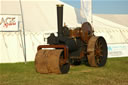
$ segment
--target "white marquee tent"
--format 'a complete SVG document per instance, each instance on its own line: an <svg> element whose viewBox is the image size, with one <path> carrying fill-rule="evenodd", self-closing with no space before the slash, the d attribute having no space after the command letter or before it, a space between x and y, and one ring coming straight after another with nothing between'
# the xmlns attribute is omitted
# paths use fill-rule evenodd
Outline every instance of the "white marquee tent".
<svg viewBox="0 0 128 85"><path fill-rule="evenodd" d="M72 27L80 27L82 22L87 20L82 19L80 16L80 11L77 9L73 8L73 7L58 0L22 0L23 13L24 17L25 30L26 44L26 51L27 61L34 61L35 55L37 50L37 46L39 45L46 44L46 43L44 40L45 36L46 37L48 36L45 34L52 32L57 32L57 21L56 8L56 4L64 4L64 18L63 22L65 22L67 26ZM23 40L22 30L22 26L20 12L19 0L0 0L0 4L1 8L0 13L2 15L15 15L19 17L19 31L22 31L20 32L0 32L0 63L17 62L23 62L24 60L23 49L23 45L22 38ZM127 42L128 28L115 23L96 16L93 16L93 26L95 31L95 35L104 36L107 41L108 44L113 44L117 43L122 44L127 44Z"/></svg>

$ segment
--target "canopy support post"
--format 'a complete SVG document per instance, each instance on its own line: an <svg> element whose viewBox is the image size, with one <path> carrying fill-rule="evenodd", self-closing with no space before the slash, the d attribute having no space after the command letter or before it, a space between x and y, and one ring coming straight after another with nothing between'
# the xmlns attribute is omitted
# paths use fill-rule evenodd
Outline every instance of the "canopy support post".
<svg viewBox="0 0 128 85"><path fill-rule="evenodd" d="M27 63L26 54L26 42L25 33L24 24L24 20L23 13L21 0L19 0L21 12L22 21L23 31L24 45L23 43L24 47L23 45L23 51L24 55L25 65Z"/></svg>

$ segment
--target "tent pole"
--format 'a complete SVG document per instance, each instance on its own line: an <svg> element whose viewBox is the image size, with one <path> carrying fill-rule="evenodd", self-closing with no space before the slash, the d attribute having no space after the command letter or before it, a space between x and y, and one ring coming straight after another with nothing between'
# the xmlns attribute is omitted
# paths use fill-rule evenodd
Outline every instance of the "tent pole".
<svg viewBox="0 0 128 85"><path fill-rule="evenodd" d="M93 4L92 0L91 1L91 22L93 26Z"/></svg>
<svg viewBox="0 0 128 85"><path fill-rule="evenodd" d="M91 24L94 32L94 30L93 19L93 0L91 0Z"/></svg>
<svg viewBox="0 0 128 85"><path fill-rule="evenodd" d="M22 21L23 31L24 43L24 48L23 46L24 55L25 63L26 65L26 60L27 62L26 57L26 42L25 33L24 24L24 20L23 13L21 0L19 0L21 12Z"/></svg>

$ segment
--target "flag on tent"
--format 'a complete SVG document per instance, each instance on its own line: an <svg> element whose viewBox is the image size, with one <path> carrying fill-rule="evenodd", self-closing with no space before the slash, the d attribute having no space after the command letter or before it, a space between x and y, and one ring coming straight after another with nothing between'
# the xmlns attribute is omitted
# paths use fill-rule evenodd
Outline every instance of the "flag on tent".
<svg viewBox="0 0 128 85"><path fill-rule="evenodd" d="M92 21L92 0L81 0L81 7L80 11L81 17L85 18L87 21L91 23Z"/></svg>

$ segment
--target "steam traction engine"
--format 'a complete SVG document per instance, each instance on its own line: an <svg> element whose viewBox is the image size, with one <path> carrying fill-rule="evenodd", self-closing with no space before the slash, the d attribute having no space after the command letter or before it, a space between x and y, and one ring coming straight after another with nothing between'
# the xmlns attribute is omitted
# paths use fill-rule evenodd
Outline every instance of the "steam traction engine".
<svg viewBox="0 0 128 85"><path fill-rule="evenodd" d="M70 64L76 65L80 65L82 61L83 62L86 64L86 65L94 67L100 67L105 65L106 64L107 56L107 46L106 42L104 38L100 36L95 36L93 33L92 27L90 23L87 22L83 23L81 27L78 27L73 30L70 29L66 26L62 26L63 22L63 5L57 5L57 11L58 29L58 34L57 38L52 32L48 38L48 42L46 42L50 45L41 45L37 47L38 51L35 58L35 63L36 71L40 73L63 73L61 74L68 73L68 72L70 68ZM42 49L44 48L55 48L53 49Z"/></svg>

